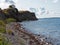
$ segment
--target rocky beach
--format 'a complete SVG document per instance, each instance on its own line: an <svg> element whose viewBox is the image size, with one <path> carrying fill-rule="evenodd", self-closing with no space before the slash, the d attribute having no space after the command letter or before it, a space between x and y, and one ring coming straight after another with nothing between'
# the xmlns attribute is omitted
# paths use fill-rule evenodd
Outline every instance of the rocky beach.
<svg viewBox="0 0 60 45"><path fill-rule="evenodd" d="M27 31L25 28L23 28L21 24L17 22L17 24L15 21L14 23L8 24L6 25L7 37L10 41L10 43L11 41L13 45L20 45L21 40L24 42L21 42L25 45L54 45L50 42L47 42L46 39L47 38L36 34L34 34L32 33ZM13 33L8 33L8 31L10 31ZM9 29L10 30L8 30L8 29Z"/></svg>

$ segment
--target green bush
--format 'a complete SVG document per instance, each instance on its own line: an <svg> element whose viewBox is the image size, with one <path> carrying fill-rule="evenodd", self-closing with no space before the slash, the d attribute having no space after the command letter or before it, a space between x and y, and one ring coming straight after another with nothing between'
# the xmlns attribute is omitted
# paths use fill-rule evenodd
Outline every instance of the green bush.
<svg viewBox="0 0 60 45"><path fill-rule="evenodd" d="M14 33L10 30L7 30L8 35L9 34L10 34Z"/></svg>
<svg viewBox="0 0 60 45"><path fill-rule="evenodd" d="M7 23L15 22L17 20L13 18L9 18L7 19L6 20Z"/></svg>
<svg viewBox="0 0 60 45"><path fill-rule="evenodd" d="M0 33L6 33L6 31L5 27L0 27Z"/></svg>
<svg viewBox="0 0 60 45"><path fill-rule="evenodd" d="M6 8L5 10L2 11L7 14L8 14L8 12Z"/></svg>
<svg viewBox="0 0 60 45"><path fill-rule="evenodd" d="M2 20L0 20L0 26L5 26L5 22Z"/></svg>

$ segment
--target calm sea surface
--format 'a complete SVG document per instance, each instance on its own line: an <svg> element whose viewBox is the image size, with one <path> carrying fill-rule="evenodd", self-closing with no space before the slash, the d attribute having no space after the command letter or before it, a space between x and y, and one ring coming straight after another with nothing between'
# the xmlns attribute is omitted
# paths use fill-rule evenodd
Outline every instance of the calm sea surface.
<svg viewBox="0 0 60 45"><path fill-rule="evenodd" d="M50 37L58 40L54 42L58 45L60 45L60 18L42 18L36 21L25 21L20 24L23 24L24 27L30 31L36 34L40 34L44 35L48 37L50 36ZM55 45L55 44L54 43L54 45Z"/></svg>

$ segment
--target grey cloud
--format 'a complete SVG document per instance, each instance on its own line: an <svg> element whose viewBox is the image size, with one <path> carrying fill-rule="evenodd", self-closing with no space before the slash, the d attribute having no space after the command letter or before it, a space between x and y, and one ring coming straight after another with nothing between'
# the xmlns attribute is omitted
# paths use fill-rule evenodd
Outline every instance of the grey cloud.
<svg viewBox="0 0 60 45"><path fill-rule="evenodd" d="M13 0L5 0L6 3L16 4L15 3Z"/></svg>

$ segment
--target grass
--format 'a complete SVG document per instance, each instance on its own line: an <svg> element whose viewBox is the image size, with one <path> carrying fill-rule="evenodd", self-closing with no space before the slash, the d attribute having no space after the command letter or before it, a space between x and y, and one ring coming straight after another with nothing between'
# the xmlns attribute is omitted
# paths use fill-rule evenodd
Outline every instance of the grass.
<svg viewBox="0 0 60 45"><path fill-rule="evenodd" d="M6 33L6 24L8 23L15 22L15 19L11 18L4 20L0 20L0 34L3 34ZM0 35L0 45L12 45L11 42L8 41L7 37L2 36ZM11 34L12 32L13 31L9 30L8 33Z"/></svg>
<svg viewBox="0 0 60 45"><path fill-rule="evenodd" d="M12 18L9 18L5 20L7 23L16 22L16 19Z"/></svg>
<svg viewBox="0 0 60 45"><path fill-rule="evenodd" d="M0 45L12 45L10 41L9 43L9 41L4 35L0 34Z"/></svg>
<svg viewBox="0 0 60 45"><path fill-rule="evenodd" d="M5 22L2 20L0 20L0 26L5 26Z"/></svg>
<svg viewBox="0 0 60 45"><path fill-rule="evenodd" d="M0 20L0 33L5 33L6 31L5 25L6 27L6 25L4 21L2 20Z"/></svg>
<svg viewBox="0 0 60 45"><path fill-rule="evenodd" d="M10 34L14 33L10 30L7 30L8 35L9 34Z"/></svg>
<svg viewBox="0 0 60 45"><path fill-rule="evenodd" d="M8 32L8 34L12 34L12 31L10 29L6 31L6 24L13 22L16 22L16 20L12 18L9 18L5 20L0 20L0 34L6 34L4 33ZM9 40L7 39L8 38L0 35L0 45L12 45L11 41L10 43ZM25 45L23 40L21 40L20 43L20 45Z"/></svg>
<svg viewBox="0 0 60 45"><path fill-rule="evenodd" d="M0 27L0 33L6 33L6 31L5 27Z"/></svg>

